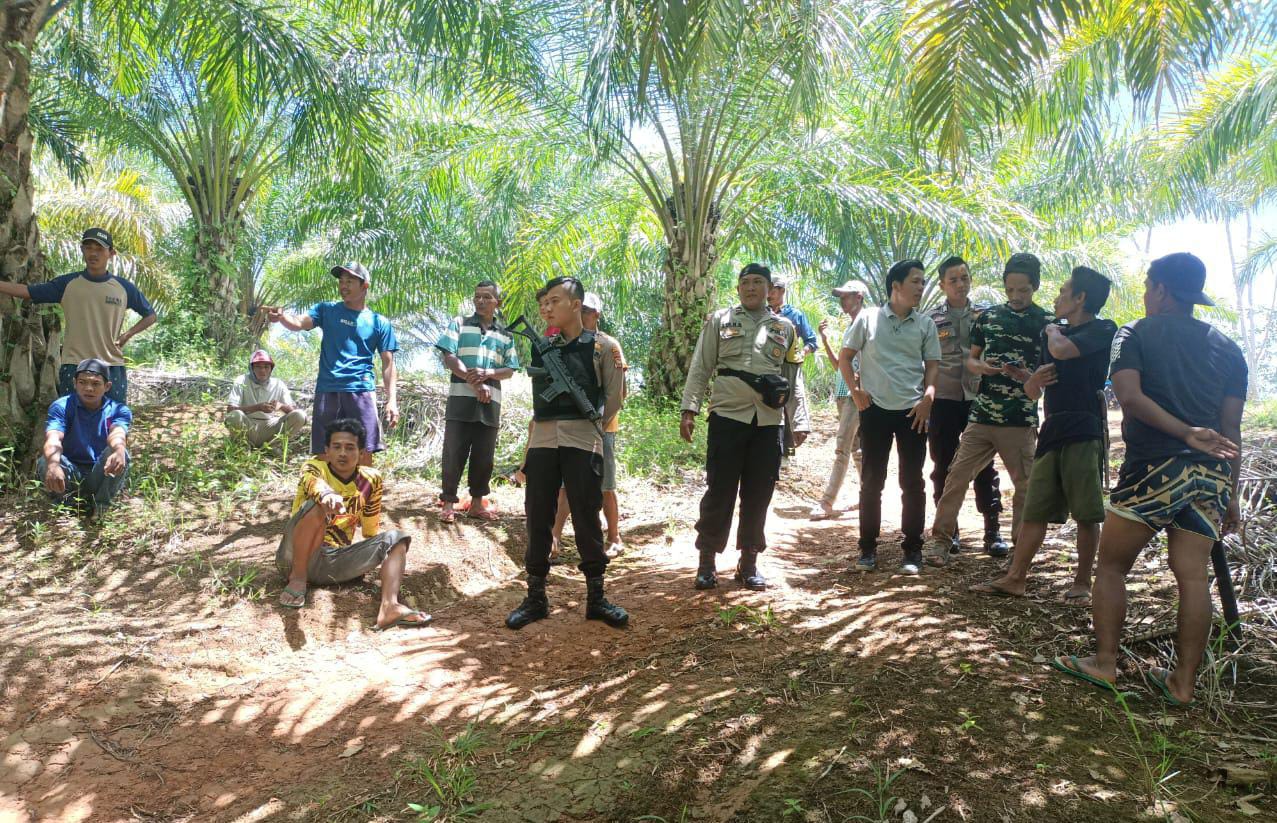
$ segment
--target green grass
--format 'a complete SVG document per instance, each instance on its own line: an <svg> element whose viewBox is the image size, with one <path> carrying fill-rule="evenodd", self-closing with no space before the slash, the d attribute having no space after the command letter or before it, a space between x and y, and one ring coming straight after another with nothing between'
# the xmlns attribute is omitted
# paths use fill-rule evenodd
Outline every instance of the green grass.
<svg viewBox="0 0 1277 823"><path fill-rule="evenodd" d="M690 444L682 440L679 434L680 413L676 403L639 395L630 397L620 415L621 423L617 441L618 470L630 475L646 477L658 483L669 483L681 480L684 472L703 469L706 447L707 418L705 414L697 415L693 438Z"/></svg>
<svg viewBox="0 0 1277 823"><path fill-rule="evenodd" d="M1243 423L1243 430L1277 430L1277 398L1248 403Z"/></svg>

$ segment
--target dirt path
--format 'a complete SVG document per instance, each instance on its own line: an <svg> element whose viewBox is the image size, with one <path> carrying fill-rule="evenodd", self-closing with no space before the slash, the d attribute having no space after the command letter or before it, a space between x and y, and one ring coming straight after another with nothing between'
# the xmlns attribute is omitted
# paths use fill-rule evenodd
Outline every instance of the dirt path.
<svg viewBox="0 0 1277 823"><path fill-rule="evenodd" d="M632 482L622 489L627 553L609 572L609 595L631 611L631 629L618 632L582 619L583 583L571 565L559 567L551 582L552 617L515 634L501 624L521 596L522 519L508 514L492 525L439 525L430 487L399 482L386 506L389 521L416 534L404 590L436 619L426 630L371 632L376 589L372 581L316 591L303 612L279 610L271 560L291 490L284 481L225 504L222 520L189 515L183 537L160 543L132 529L125 513L96 538L65 522L43 530L9 512L0 608L0 820L400 820L410 802L456 821L471 803L482 821L572 820L841 821L852 815L898 820L1129 820L1159 797L1204 820L1244 820L1247 804L1272 819L1277 807L1266 793L1214 787L1208 770L1224 760L1270 768L1277 755L1270 730L1245 733L1197 713L1166 714L1147 694L1129 718L1108 698L1053 677L1044 660L1088 647L1089 613L1059 603L1071 569L1066 538L1053 538L1027 601L988 600L966 593L966 584L992 575L996 562L970 551L948 570L913 577L850 574L856 518L813 524L805 514L827 468L832 444L817 436L786 475L769 522L768 592L693 591L692 524L699 488L658 489ZM1165 564L1155 555L1135 573L1133 619L1159 624L1171 606ZM1272 706L1277 687L1243 683L1236 705ZM899 562L898 533L886 532L880 556L884 570ZM521 509L519 489L501 488L495 500L506 513ZM885 496L884 524L899 522L894 477ZM974 536L979 520L970 504L962 519Z"/></svg>

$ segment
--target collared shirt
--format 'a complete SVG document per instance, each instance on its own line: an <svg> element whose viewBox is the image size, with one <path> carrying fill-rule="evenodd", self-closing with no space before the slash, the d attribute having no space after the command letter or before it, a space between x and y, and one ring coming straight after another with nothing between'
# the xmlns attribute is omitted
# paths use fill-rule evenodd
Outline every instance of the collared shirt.
<svg viewBox="0 0 1277 823"><path fill-rule="evenodd" d="M843 347L859 352L861 388L869 394L874 405L883 409L896 411L910 409L920 401L924 393L925 361L940 360L941 352L936 326L930 318L912 309L906 317L900 318L888 307L865 308L844 336Z"/></svg>
<svg viewBox="0 0 1277 823"><path fill-rule="evenodd" d="M629 367L619 343L615 338L600 331L595 331L597 352L610 352L615 366L622 371L622 402L628 392L623 377ZM619 412L604 423L603 428L604 433L615 433L619 431Z"/></svg>
<svg viewBox="0 0 1277 823"><path fill-rule="evenodd" d="M757 375L780 374L785 357L796 337L793 323L765 308L751 312L739 305L715 311L704 325L693 355L681 402L682 410L699 413L711 378L714 384L709 406L710 413L745 423L756 420L759 426L781 425L784 410L772 408L763 403L760 394L738 377L716 376L719 369L728 368Z"/></svg>
<svg viewBox="0 0 1277 823"><path fill-rule="evenodd" d="M109 431L114 428L122 428L126 433L132 424L132 415L129 407L103 396L102 405L96 410L86 409L80 402L78 395L73 392L54 401L49 407L46 422L46 431L59 431L64 433L62 444L63 455L72 463L78 466L92 466L107 448Z"/></svg>
<svg viewBox="0 0 1277 823"><path fill-rule="evenodd" d="M574 448L598 453L602 453L602 440L593 422L586 419L534 420L529 436L528 448ZM614 339L596 332L593 359L595 372L604 392L604 405L600 427L605 429L606 424L617 415L623 403L624 391L624 369L617 365L616 346ZM549 339L556 345L563 346L569 342L557 334Z"/></svg>
<svg viewBox="0 0 1277 823"><path fill-rule="evenodd" d="M1014 311L1006 303L989 309L977 321L972 332L971 345L982 349L981 358L998 363L1013 363L1033 373L1042 363L1040 341L1044 327L1055 318L1052 313L1032 303L1022 311ZM969 421L987 425L1018 427L1037 427L1037 401L1030 400L1024 392L1022 383L1004 374L982 375L979 392L973 404Z"/></svg>
<svg viewBox="0 0 1277 823"><path fill-rule="evenodd" d="M144 295L130 281L107 272L101 279L90 276L87 271L80 271L28 286L32 303L61 303L65 319L60 364L76 364L87 358L101 359L109 365L125 365L123 353L117 343L127 311L131 309L143 318L155 313Z"/></svg>
<svg viewBox="0 0 1277 823"><path fill-rule="evenodd" d="M374 354L397 351L399 347L390 320L367 308L356 311L345 306L342 301L316 303L309 312L313 324L323 332L315 393L332 392L361 393L375 391Z"/></svg>
<svg viewBox="0 0 1277 823"><path fill-rule="evenodd" d="M294 405L290 391L284 382L272 376L263 384L253 379L252 375L246 374L236 377L228 398L228 405L240 407L257 405L269 402L276 402L290 406ZM280 414L263 411L244 412L251 419L269 421L277 418Z"/></svg>
<svg viewBox="0 0 1277 823"><path fill-rule="evenodd" d="M512 334L494 324L484 328L478 314L467 317L454 317L434 345L439 351L456 356L467 369L519 369L520 365ZM450 374L449 396L445 413L445 419L461 422L479 422L492 427L498 427L502 395L500 381L492 378L484 382L491 391L491 403L479 403L475 389L468 382L454 374Z"/></svg>
<svg viewBox="0 0 1277 823"><path fill-rule="evenodd" d="M354 543L356 528L361 528L365 540L379 533L382 508L383 479L380 471L372 467L358 466L351 477L344 480L336 475L326 461L314 457L304 463L291 512L296 513L308 499L318 504L325 493L334 492L342 498L345 511L329 519L324 536L324 545L341 547Z"/></svg>
<svg viewBox="0 0 1277 823"><path fill-rule="evenodd" d="M936 325L941 348L941 357L936 380L936 399L974 401L979 389L980 376L967 370L965 364L971 344L971 334L975 323L988 307L968 301L965 306L954 308L946 301L929 312L930 317Z"/></svg>

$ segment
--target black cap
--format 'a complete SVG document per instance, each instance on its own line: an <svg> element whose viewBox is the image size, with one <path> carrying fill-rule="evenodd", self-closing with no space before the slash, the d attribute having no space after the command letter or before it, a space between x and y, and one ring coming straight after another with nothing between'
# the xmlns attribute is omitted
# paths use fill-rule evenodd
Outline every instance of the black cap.
<svg viewBox="0 0 1277 823"><path fill-rule="evenodd" d="M1040 286L1041 263L1038 257L1030 253L1015 253L1007 260L1003 274L1004 280L1007 275L1013 273L1021 273L1028 276L1035 289Z"/></svg>
<svg viewBox="0 0 1277 823"><path fill-rule="evenodd" d="M84 232L81 239L81 243L93 241L108 249L113 249L113 241L110 232L102 228L88 228Z"/></svg>
<svg viewBox="0 0 1277 823"><path fill-rule="evenodd" d="M368 271L361 263L354 261L350 261L333 267L330 271L331 275L338 278L343 274L349 274L366 283L370 283L370 275Z"/></svg>
<svg viewBox="0 0 1277 823"><path fill-rule="evenodd" d="M78 375L85 372L98 375L102 377L104 381L109 381L109 367L104 361L94 358L83 359L77 366L75 374Z"/></svg>
<svg viewBox="0 0 1277 823"><path fill-rule="evenodd" d="M738 275L738 279L751 275L756 275L764 277L770 284L772 281L772 274L770 268L764 265L757 263L750 263L743 267Z"/></svg>
<svg viewBox="0 0 1277 823"><path fill-rule="evenodd" d="M1210 306L1216 305L1204 292L1206 272L1203 262L1192 253L1173 253L1152 261L1149 267L1148 276L1152 281L1163 284L1169 293L1183 303Z"/></svg>

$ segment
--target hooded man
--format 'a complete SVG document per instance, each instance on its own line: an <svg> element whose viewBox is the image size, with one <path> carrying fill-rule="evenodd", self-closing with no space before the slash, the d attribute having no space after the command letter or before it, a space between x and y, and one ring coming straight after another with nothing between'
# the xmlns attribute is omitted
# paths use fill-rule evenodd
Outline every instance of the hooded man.
<svg viewBox="0 0 1277 823"><path fill-rule="evenodd" d="M224 423L231 432L242 432L252 447L261 447L283 433L285 438L290 438L306 424L305 414L296 407L287 386L280 380L273 377L274 362L264 349L252 352L248 373L236 377L229 395Z"/></svg>

